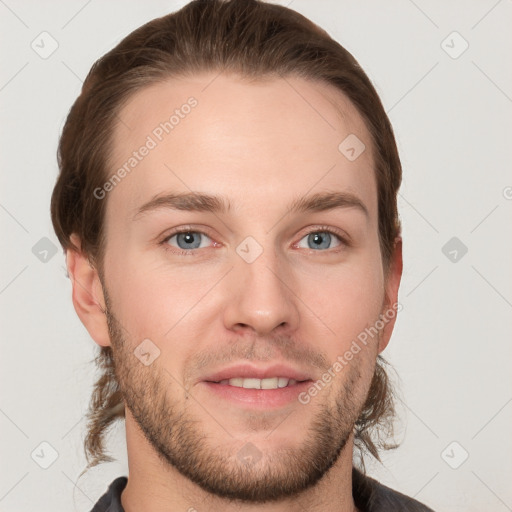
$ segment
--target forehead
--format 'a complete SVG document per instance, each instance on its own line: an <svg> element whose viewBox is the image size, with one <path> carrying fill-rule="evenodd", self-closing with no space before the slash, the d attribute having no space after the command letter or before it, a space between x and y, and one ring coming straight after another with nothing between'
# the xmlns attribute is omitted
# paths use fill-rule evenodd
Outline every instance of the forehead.
<svg viewBox="0 0 512 512"><path fill-rule="evenodd" d="M116 180L108 196L108 210L131 215L143 203L162 193L200 191L228 196L233 207L258 211L263 203L267 206L315 192L338 190L356 193L366 204L371 214L376 208L376 190L370 136L362 118L347 97L332 86L295 77L278 78L250 81L235 75L207 73L191 77L169 80L146 87L132 96L119 113L119 121L114 130L107 180L115 174L122 174L122 180ZM362 153L354 160L354 152L358 153L364 147Z"/></svg>

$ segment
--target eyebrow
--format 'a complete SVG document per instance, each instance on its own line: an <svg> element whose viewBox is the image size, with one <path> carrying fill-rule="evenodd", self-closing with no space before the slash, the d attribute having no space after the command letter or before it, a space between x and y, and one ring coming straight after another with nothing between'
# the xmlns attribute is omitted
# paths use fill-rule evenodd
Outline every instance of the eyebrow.
<svg viewBox="0 0 512 512"><path fill-rule="evenodd" d="M171 193L155 197L140 207L134 215L133 220L135 220L142 214L163 209L203 212L220 213L226 213L230 211L231 205L228 199L222 196L218 196L195 192L188 193ZM337 209L354 208L358 209L368 217L369 213L367 208L360 198L353 194L348 192L324 192L306 196L300 197L292 201L288 209L289 213L320 212Z"/></svg>

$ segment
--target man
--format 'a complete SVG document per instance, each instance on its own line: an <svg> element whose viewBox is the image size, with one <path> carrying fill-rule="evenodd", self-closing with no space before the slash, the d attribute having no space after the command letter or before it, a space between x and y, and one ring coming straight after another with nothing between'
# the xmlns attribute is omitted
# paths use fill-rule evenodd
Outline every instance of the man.
<svg viewBox="0 0 512 512"><path fill-rule="evenodd" d="M103 435L115 419L125 417L129 476L117 478L92 511L331 511L425 511L429 508L376 482L355 466L354 455L366 451L378 458L375 429L390 433L394 402L380 355L388 344L396 316L402 265L400 229L396 205L401 169L392 128L372 84L350 54L322 30L290 9L253 0L193 1L178 12L152 21L136 30L93 66L67 119L59 145L60 174L52 198L52 221L66 253L76 312L101 351L96 361L102 371L91 400L86 451L90 467L111 459L103 453Z"/></svg>

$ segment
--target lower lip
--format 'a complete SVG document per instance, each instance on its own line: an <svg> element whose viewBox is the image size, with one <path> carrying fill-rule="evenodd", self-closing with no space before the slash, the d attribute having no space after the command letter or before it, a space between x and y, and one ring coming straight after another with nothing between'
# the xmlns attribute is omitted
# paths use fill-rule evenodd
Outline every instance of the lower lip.
<svg viewBox="0 0 512 512"><path fill-rule="evenodd" d="M275 389L249 389L211 382L205 381L201 382L209 391L222 398L238 405L245 405L262 409L277 408L298 400L298 395L309 387L312 381L308 381L298 382L294 385Z"/></svg>

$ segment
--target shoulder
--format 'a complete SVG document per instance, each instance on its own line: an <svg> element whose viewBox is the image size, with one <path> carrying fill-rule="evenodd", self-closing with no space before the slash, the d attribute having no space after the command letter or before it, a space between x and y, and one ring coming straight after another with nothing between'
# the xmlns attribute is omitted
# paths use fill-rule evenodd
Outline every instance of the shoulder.
<svg viewBox="0 0 512 512"><path fill-rule="evenodd" d="M353 468L353 493L356 506L363 512L385 512L389 511L398 512L434 512L432 509L414 499L381 484L376 480L365 475L355 468Z"/></svg>
<svg viewBox="0 0 512 512"><path fill-rule="evenodd" d="M121 494L127 483L127 477L122 476L117 478L111 483L106 492L97 502L94 506L91 512L125 512L121 504Z"/></svg>

